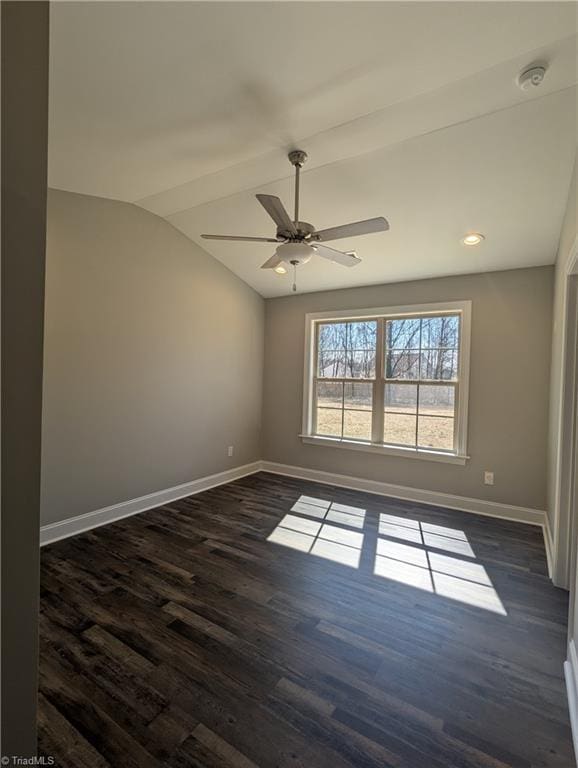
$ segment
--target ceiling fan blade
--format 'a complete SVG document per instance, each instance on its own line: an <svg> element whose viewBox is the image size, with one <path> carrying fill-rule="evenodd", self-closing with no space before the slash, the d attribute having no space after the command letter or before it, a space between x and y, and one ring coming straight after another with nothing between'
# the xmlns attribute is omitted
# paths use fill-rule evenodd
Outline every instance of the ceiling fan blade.
<svg viewBox="0 0 578 768"><path fill-rule="evenodd" d="M330 228L314 233L312 240L326 241L357 236L382 231L386 231L390 228L387 220L383 217L378 217L371 219Z"/></svg>
<svg viewBox="0 0 578 768"><path fill-rule="evenodd" d="M292 234L298 234L294 223L291 219L279 197L262 194L257 194L256 197L261 204L274 221L279 228Z"/></svg>
<svg viewBox="0 0 578 768"><path fill-rule="evenodd" d="M274 269L282 263L282 259L275 254L268 259L265 263L261 265L261 269Z"/></svg>
<svg viewBox="0 0 578 768"><path fill-rule="evenodd" d="M275 238L258 237L238 236L221 235L201 234L201 237L205 239L218 240L236 241L253 242L260 242L277 243L282 242Z"/></svg>
<svg viewBox="0 0 578 768"><path fill-rule="evenodd" d="M324 245L321 245L316 243L311 245L316 254L333 262L349 267L355 266L361 262L361 259L356 256L353 252L342 252Z"/></svg>

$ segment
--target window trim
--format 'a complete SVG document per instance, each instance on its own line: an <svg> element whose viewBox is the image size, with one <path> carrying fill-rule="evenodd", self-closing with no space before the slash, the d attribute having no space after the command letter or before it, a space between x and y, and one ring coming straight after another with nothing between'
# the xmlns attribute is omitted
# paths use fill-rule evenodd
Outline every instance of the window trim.
<svg viewBox="0 0 578 768"><path fill-rule="evenodd" d="M438 461L464 465L469 457L467 453L467 434L469 387L472 301L458 301L361 309L341 310L307 313L305 317L305 332L302 429L300 436L304 443L349 449L394 456ZM456 389L457 403L455 414L455 448L453 452L393 445L336 437L317 435L313 433L314 397L314 375L317 352L317 324L321 322L364 320L370 318L389 318L434 315L445 313L459 313L461 317L460 328L458 378ZM382 340L378 339L376 351L376 377L381 371L377 360L383 357Z"/></svg>

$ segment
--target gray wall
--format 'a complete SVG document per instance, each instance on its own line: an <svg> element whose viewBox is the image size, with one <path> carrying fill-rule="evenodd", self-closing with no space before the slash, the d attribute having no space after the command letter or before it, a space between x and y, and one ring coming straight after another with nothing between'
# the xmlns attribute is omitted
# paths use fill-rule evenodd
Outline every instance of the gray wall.
<svg viewBox="0 0 578 768"><path fill-rule="evenodd" d="M162 219L131 204L51 190L48 203L43 438L42 523L55 522L260 459L264 301L230 271ZM234 445L234 457L227 458L228 445Z"/></svg>
<svg viewBox="0 0 578 768"><path fill-rule="evenodd" d="M307 294L266 300L266 318L263 432L264 459L277 462L355 476L368 479L544 510L546 502L546 443L550 356L553 267L535 268ZM472 330L468 449L471 459L463 466L303 444L298 436L301 428L305 313L317 311L362 308L472 299ZM483 485L483 470L495 471L495 486Z"/></svg>
<svg viewBox="0 0 578 768"><path fill-rule="evenodd" d="M36 754L36 720L38 641L40 447L42 389L42 365L48 99L48 2L3 2L1 7L2 49L1 105L2 117L1 133L2 201L1 384L2 463L1 468L1 707L0 754L27 757Z"/></svg>

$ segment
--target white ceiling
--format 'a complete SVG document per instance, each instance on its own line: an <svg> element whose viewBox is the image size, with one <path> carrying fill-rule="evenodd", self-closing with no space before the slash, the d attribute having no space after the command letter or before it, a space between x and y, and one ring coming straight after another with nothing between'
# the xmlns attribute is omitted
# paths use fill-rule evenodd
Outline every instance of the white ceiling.
<svg viewBox="0 0 578 768"><path fill-rule="evenodd" d="M198 241L201 232L274 235L274 226L254 198L256 190L279 195L291 209L293 172L285 157L288 147L299 146L311 155L303 174L302 217L319 228L384 214L390 222L391 231L332 244L357 251L363 263L351 269L314 259L299 270L299 291L306 291L550 263L554 260L576 146L576 6L572 3L387 3L383 2L259 3L59 3L51 6L51 46L49 182L52 187L131 201L165 217L265 296L289 293L291 280L259 269L275 246ZM513 82L521 67L535 61L549 62L545 85L526 96ZM465 249L458 240L468 230L483 231L487 239L478 249Z"/></svg>

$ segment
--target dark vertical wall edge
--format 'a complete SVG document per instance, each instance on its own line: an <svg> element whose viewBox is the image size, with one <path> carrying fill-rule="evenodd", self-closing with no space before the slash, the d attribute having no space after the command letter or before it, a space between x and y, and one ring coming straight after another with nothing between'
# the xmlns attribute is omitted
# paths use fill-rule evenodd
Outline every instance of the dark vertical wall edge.
<svg viewBox="0 0 578 768"><path fill-rule="evenodd" d="M45 252L48 96L48 41L49 7L47 2L12 2L1 3L1 167L2 175L1 198L2 233L1 242L1 538L1 733L3 754L29 756L36 753L37 662L38 653L39 521Z"/></svg>

